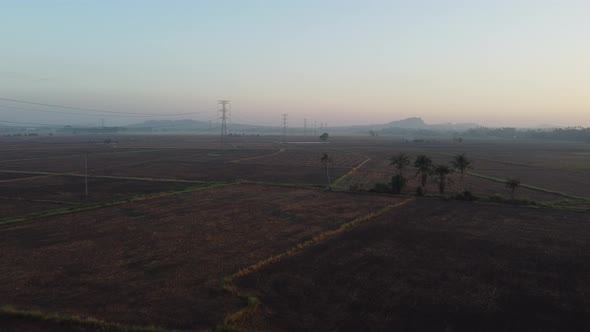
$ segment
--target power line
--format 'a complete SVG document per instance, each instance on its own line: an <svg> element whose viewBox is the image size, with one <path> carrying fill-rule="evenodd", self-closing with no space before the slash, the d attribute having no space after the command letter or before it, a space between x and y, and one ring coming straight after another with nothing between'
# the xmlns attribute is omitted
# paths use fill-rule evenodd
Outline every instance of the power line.
<svg viewBox="0 0 590 332"><path fill-rule="evenodd" d="M31 111L35 112L48 113L62 114L71 115L94 116L101 117L107 116L112 117L160 117L164 115L150 115L146 114L140 115L141 114L135 115L129 115L111 114L105 115L107 114L92 114L86 113L68 112L52 110L45 110L26 108L11 106L0 105L0 108L4 109L21 110ZM176 116L190 114L188 113L181 113L177 114L167 114L167 116ZM201 114L207 112L196 112L191 114Z"/></svg>
<svg viewBox="0 0 590 332"><path fill-rule="evenodd" d="M49 107L65 109L69 109L81 111L87 111L97 113L121 114L136 115L166 116L170 116L198 114L203 112L192 112L171 114L159 113L150 113L128 112L112 111L96 109L84 108L75 107L59 105L42 103L13 99L0 97L0 101L1 100L19 103L35 105Z"/></svg>

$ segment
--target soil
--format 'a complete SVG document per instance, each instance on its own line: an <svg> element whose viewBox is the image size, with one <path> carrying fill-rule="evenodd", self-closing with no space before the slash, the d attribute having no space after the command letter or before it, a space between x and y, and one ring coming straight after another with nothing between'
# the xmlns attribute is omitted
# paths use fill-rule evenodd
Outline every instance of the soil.
<svg viewBox="0 0 590 332"><path fill-rule="evenodd" d="M239 285L260 298L263 307L255 317L250 328L289 331L309 330L370 331L581 331L590 329L590 247L590 214L500 205L448 202L423 198L392 212L388 215L321 244L299 255L270 266L241 280Z"/></svg>
<svg viewBox="0 0 590 332"><path fill-rule="evenodd" d="M0 275L0 306L9 304L21 308L96 317L108 321L182 329L210 328L221 322L226 313L240 308L244 303L221 288L221 278L272 255L280 253L324 230L335 228L344 223L394 202L396 198L384 196L358 195L320 190L254 185L232 185L196 192L21 223L0 227L0 270L5 272Z"/></svg>

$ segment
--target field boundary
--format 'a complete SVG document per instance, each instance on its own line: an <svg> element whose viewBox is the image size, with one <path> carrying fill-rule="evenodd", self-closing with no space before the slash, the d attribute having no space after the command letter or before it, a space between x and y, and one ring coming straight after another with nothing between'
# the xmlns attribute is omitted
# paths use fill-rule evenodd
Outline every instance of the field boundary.
<svg viewBox="0 0 590 332"><path fill-rule="evenodd" d="M117 176L101 175L90 175L89 173L88 178L101 178L105 179L126 180L142 181L157 182L167 182L190 183L198 183L205 184L210 182L205 181L195 180L191 180L168 178L160 178L138 177ZM0 173L21 174L30 174L42 176L64 176L81 177L85 177L85 174L74 173L68 172L62 173L56 172L34 171L4 170L0 169ZM30 179L31 177L27 177Z"/></svg>
<svg viewBox="0 0 590 332"><path fill-rule="evenodd" d="M154 326L148 326L130 325L119 323L115 323L102 320L91 317L83 317L75 315L69 315L54 313L49 313L36 310L26 310L18 309L12 306L2 306L0 309L0 317L5 317L14 319L18 319L26 321L36 321L53 323L60 326L69 325L67 326L89 327L101 331L109 332L113 331L124 332L173 332L176 331Z"/></svg>
<svg viewBox="0 0 590 332"><path fill-rule="evenodd" d="M240 270L233 274L223 278L222 283L222 288L231 294L240 298L246 301L247 306L237 311L226 315L222 324L218 329L225 330L239 330L238 325L243 322L254 314L261 303L257 297L250 293L240 290L235 284L236 280L243 277L258 271L270 265L296 255L311 247L319 244L357 227L396 208L403 206L415 200L415 198L408 198L400 202L388 205L378 210L356 218L349 222L342 224L338 228L326 231L314 236L310 239L299 243L289 249L285 252L275 255L269 257Z"/></svg>
<svg viewBox="0 0 590 332"><path fill-rule="evenodd" d="M232 183L209 183L208 185L200 186L196 186L175 190L143 195L134 196L119 200L113 201L100 202L87 205L76 206L67 208L52 210L38 213L34 213L22 216L10 217L0 219L0 226L21 222L24 222L46 217L50 217L75 213L119 205L152 199L177 195L179 194L186 193L237 184L238 182Z"/></svg>
<svg viewBox="0 0 590 332"><path fill-rule="evenodd" d="M564 197L572 199L583 200L587 200L587 197L577 196L565 193L539 187L522 183L521 182L520 187L525 188L536 191L541 192L558 195ZM480 178L495 182L504 183L506 182L506 179L490 176L472 172L466 172L466 174Z"/></svg>
<svg viewBox="0 0 590 332"><path fill-rule="evenodd" d="M366 158L365 160L358 165L352 168L351 170L334 181L333 185L336 186L337 186L339 182L340 182L345 178L352 174L360 168L366 163L370 161L372 159L366 155L358 154Z"/></svg>
<svg viewBox="0 0 590 332"><path fill-rule="evenodd" d="M0 196L0 200L12 200L30 202L51 203L59 204L72 205L79 205L79 203L66 201L52 200L36 199L32 199L17 197L12 197Z"/></svg>
<svg viewBox="0 0 590 332"><path fill-rule="evenodd" d="M0 183L9 183L21 181L26 180L36 179L45 178L56 176L57 175L38 175L36 176L28 176L17 178L12 179L0 180Z"/></svg>
<svg viewBox="0 0 590 332"><path fill-rule="evenodd" d="M242 158L228 161L225 163L239 163L242 161L257 159L258 158L271 157L284 152L286 151L286 148L280 148L279 150L271 154L257 156Z"/></svg>

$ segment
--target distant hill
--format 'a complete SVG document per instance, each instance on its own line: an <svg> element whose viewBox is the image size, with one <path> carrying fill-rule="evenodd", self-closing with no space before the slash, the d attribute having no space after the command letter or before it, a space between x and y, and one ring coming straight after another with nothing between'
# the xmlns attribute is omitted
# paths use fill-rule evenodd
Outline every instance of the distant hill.
<svg viewBox="0 0 590 332"><path fill-rule="evenodd" d="M330 127L328 131L333 132L349 133L372 132L385 134L400 133L406 133L414 131L427 132L459 132L480 127L477 123L459 123L427 124L421 117L411 117L409 118L393 121L384 124L364 125L359 125L336 127ZM211 124L207 121L202 121L187 119L180 120L152 120L127 126L131 130L145 130L143 129L158 131L187 131L196 130L201 131L220 127L218 122ZM276 127L249 124L231 123L230 127L230 131L256 132L261 132L276 131ZM297 127L289 127L290 132L303 132L303 128Z"/></svg>
<svg viewBox="0 0 590 332"><path fill-rule="evenodd" d="M428 127L428 126L421 118L417 117L413 117L401 120L393 121L384 125L386 127L398 128L417 129L423 129Z"/></svg>

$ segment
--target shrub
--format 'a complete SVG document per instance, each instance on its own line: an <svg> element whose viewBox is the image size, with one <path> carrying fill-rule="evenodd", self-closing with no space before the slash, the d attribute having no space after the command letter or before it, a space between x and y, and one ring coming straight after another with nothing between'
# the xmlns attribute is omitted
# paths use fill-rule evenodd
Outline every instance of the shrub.
<svg viewBox="0 0 590 332"><path fill-rule="evenodd" d="M371 188L370 192L381 193L391 193L392 191L390 185L386 183L384 183L378 182L380 183L376 183L372 189Z"/></svg>
<svg viewBox="0 0 590 332"><path fill-rule="evenodd" d="M536 201L528 199L514 199L506 198L503 196L498 194L494 194L494 195L489 196L489 201L500 203L510 204L517 205L538 205Z"/></svg>
<svg viewBox="0 0 590 332"><path fill-rule="evenodd" d="M354 183L356 184L351 184L349 187L349 191L354 192L361 192L365 190L364 186L362 184L358 184Z"/></svg>
<svg viewBox="0 0 590 332"><path fill-rule="evenodd" d="M416 196L424 196L424 190L420 185L418 188L417 186L416 192Z"/></svg>
<svg viewBox="0 0 590 332"><path fill-rule="evenodd" d="M396 175L391 178L391 192L395 194L400 194L406 185L406 180L403 176L399 175Z"/></svg>
<svg viewBox="0 0 590 332"><path fill-rule="evenodd" d="M478 198L469 191L464 191L464 192L456 194L454 198L457 200L468 201L474 201L478 199Z"/></svg>

